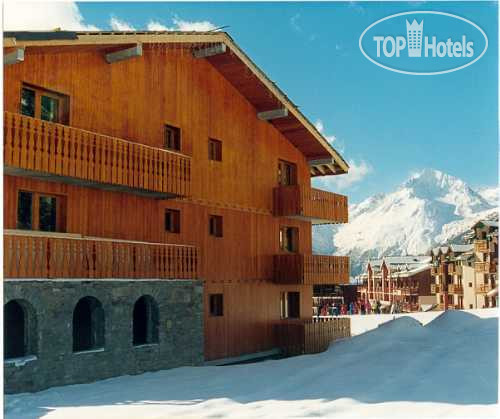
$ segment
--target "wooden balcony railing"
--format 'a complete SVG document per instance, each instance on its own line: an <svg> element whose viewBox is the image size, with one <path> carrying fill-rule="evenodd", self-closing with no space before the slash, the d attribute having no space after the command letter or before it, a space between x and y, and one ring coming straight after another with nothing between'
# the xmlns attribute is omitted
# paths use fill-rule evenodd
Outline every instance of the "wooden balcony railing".
<svg viewBox="0 0 500 419"><path fill-rule="evenodd" d="M282 350L284 355L288 356L304 354L309 354L321 352L326 350L331 342L343 338L351 336L349 318L331 318L321 319L303 320L284 320L274 325L274 331L277 344Z"/></svg>
<svg viewBox="0 0 500 419"><path fill-rule="evenodd" d="M20 174L25 173L30 176L46 178L53 176L56 180L114 190L121 190L144 194L155 194L159 197L188 196L190 192L191 168L191 159L187 156L157 148L67 126L21 115L16 113L4 112L4 158L5 174Z"/></svg>
<svg viewBox="0 0 500 419"><path fill-rule="evenodd" d="M404 295L417 295L419 291L418 288L419 287L405 287L401 288L401 294Z"/></svg>
<svg viewBox="0 0 500 419"><path fill-rule="evenodd" d="M307 255L301 254L287 254L283 255L274 255L274 281L278 283L291 284L349 284L349 257L341 256Z"/></svg>
<svg viewBox="0 0 500 419"><path fill-rule="evenodd" d="M489 248L487 240L475 240L474 243L474 248L475 252L481 253L485 253L489 252Z"/></svg>
<svg viewBox="0 0 500 419"><path fill-rule="evenodd" d="M476 293L483 294L485 294L489 292L493 289L492 285L488 284L482 284L477 286L476 287Z"/></svg>
<svg viewBox="0 0 500 419"><path fill-rule="evenodd" d="M283 216L310 219L314 224L344 223L348 223L348 204L346 196L316 189L297 185L292 185L288 186L281 186L274 188L274 214L277 216Z"/></svg>
<svg viewBox="0 0 500 419"><path fill-rule="evenodd" d="M484 262L475 262L475 272L480 273L495 273L497 272L497 268L495 264L494 263Z"/></svg>
<svg viewBox="0 0 500 419"><path fill-rule="evenodd" d="M463 295L463 286L458 284L449 284L448 287L448 293L453 294Z"/></svg>
<svg viewBox="0 0 500 419"><path fill-rule="evenodd" d="M17 232L4 233L4 278L105 278L196 279L198 275L198 255L196 247L188 246L114 240L98 238L77 237L61 234L49 235L33 234Z"/></svg>
<svg viewBox="0 0 500 419"><path fill-rule="evenodd" d="M441 286L438 284L431 284L431 294L435 294L441 292Z"/></svg>

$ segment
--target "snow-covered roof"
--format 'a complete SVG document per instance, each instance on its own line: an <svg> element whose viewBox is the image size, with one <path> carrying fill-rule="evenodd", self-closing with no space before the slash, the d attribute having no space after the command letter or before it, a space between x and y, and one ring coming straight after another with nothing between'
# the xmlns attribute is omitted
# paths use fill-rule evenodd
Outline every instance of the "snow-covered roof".
<svg viewBox="0 0 500 419"><path fill-rule="evenodd" d="M481 220L477 222L473 227L474 228L479 225L481 224L488 227L498 228L498 221L492 220Z"/></svg>
<svg viewBox="0 0 500 419"><path fill-rule="evenodd" d="M474 248L474 245L470 244L451 244L450 247L451 251L455 253L461 253L465 252L470 251Z"/></svg>
<svg viewBox="0 0 500 419"><path fill-rule="evenodd" d="M386 266L391 273L401 277L408 276L430 269L431 265L431 256L425 256L420 255L416 256L387 256L381 259L370 260L368 263L375 274L379 273L383 264Z"/></svg>

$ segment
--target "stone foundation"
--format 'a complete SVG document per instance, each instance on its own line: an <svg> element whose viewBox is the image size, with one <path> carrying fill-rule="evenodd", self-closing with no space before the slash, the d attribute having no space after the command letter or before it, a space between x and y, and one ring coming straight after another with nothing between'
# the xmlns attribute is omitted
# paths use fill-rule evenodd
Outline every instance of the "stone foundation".
<svg viewBox="0 0 500 419"><path fill-rule="evenodd" d="M203 286L201 281L179 280L4 280L4 304L17 299L23 307L31 307L26 311L26 352L23 357L4 360L4 381L6 393L33 392L54 386L90 382L115 376L140 373L188 365L201 365L204 361L203 346ZM73 352L73 312L79 300L88 296L93 297L101 303L104 314L104 343L101 347L79 352ZM133 319L134 305L139 298L145 295L152 297L158 310L157 342L133 346Z"/></svg>

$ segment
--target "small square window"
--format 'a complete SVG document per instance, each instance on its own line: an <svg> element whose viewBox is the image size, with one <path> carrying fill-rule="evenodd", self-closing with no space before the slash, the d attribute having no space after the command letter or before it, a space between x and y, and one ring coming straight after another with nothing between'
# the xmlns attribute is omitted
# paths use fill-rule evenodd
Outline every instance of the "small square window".
<svg viewBox="0 0 500 419"><path fill-rule="evenodd" d="M214 139L209 139L208 146L208 156L209 160L218 161L222 161L222 142L218 140Z"/></svg>
<svg viewBox="0 0 500 419"><path fill-rule="evenodd" d="M210 294L209 299L210 316L223 316L223 294Z"/></svg>
<svg viewBox="0 0 500 419"><path fill-rule="evenodd" d="M222 216L214 215L210 215L209 220L209 234L216 237L222 237L223 235L223 220Z"/></svg>
<svg viewBox="0 0 500 419"><path fill-rule="evenodd" d="M473 309L473 304L469 304L469 308L472 309Z"/></svg>
<svg viewBox="0 0 500 419"><path fill-rule="evenodd" d="M164 147L171 150L180 151L181 149L181 135L180 128L168 125L165 125L165 130Z"/></svg>
<svg viewBox="0 0 500 419"><path fill-rule="evenodd" d="M468 285L471 289L472 287L472 282L469 282Z"/></svg>
<svg viewBox="0 0 500 419"><path fill-rule="evenodd" d="M166 209L165 212L165 231L172 233L180 233L180 212L179 210L171 209Z"/></svg>

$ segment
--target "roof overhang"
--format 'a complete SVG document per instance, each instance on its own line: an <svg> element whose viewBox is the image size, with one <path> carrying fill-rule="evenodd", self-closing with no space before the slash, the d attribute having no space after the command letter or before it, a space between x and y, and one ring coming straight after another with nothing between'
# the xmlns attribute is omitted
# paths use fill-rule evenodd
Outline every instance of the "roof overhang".
<svg viewBox="0 0 500 419"><path fill-rule="evenodd" d="M105 53L113 52L118 47L140 45L146 51L161 44L174 44L178 47L189 48L195 51L200 48L210 48L222 43L227 47L218 49L220 53L204 54L203 59L209 62L245 97L260 114L280 109L287 110L265 122L271 124L304 155L309 164L311 176L336 175L348 172L349 166L339 153L332 147L326 139L292 102L251 60L225 32L84 32L56 31L54 32L4 32L4 48L6 53L15 48L23 48L30 52L67 51L85 49L101 50Z"/></svg>

